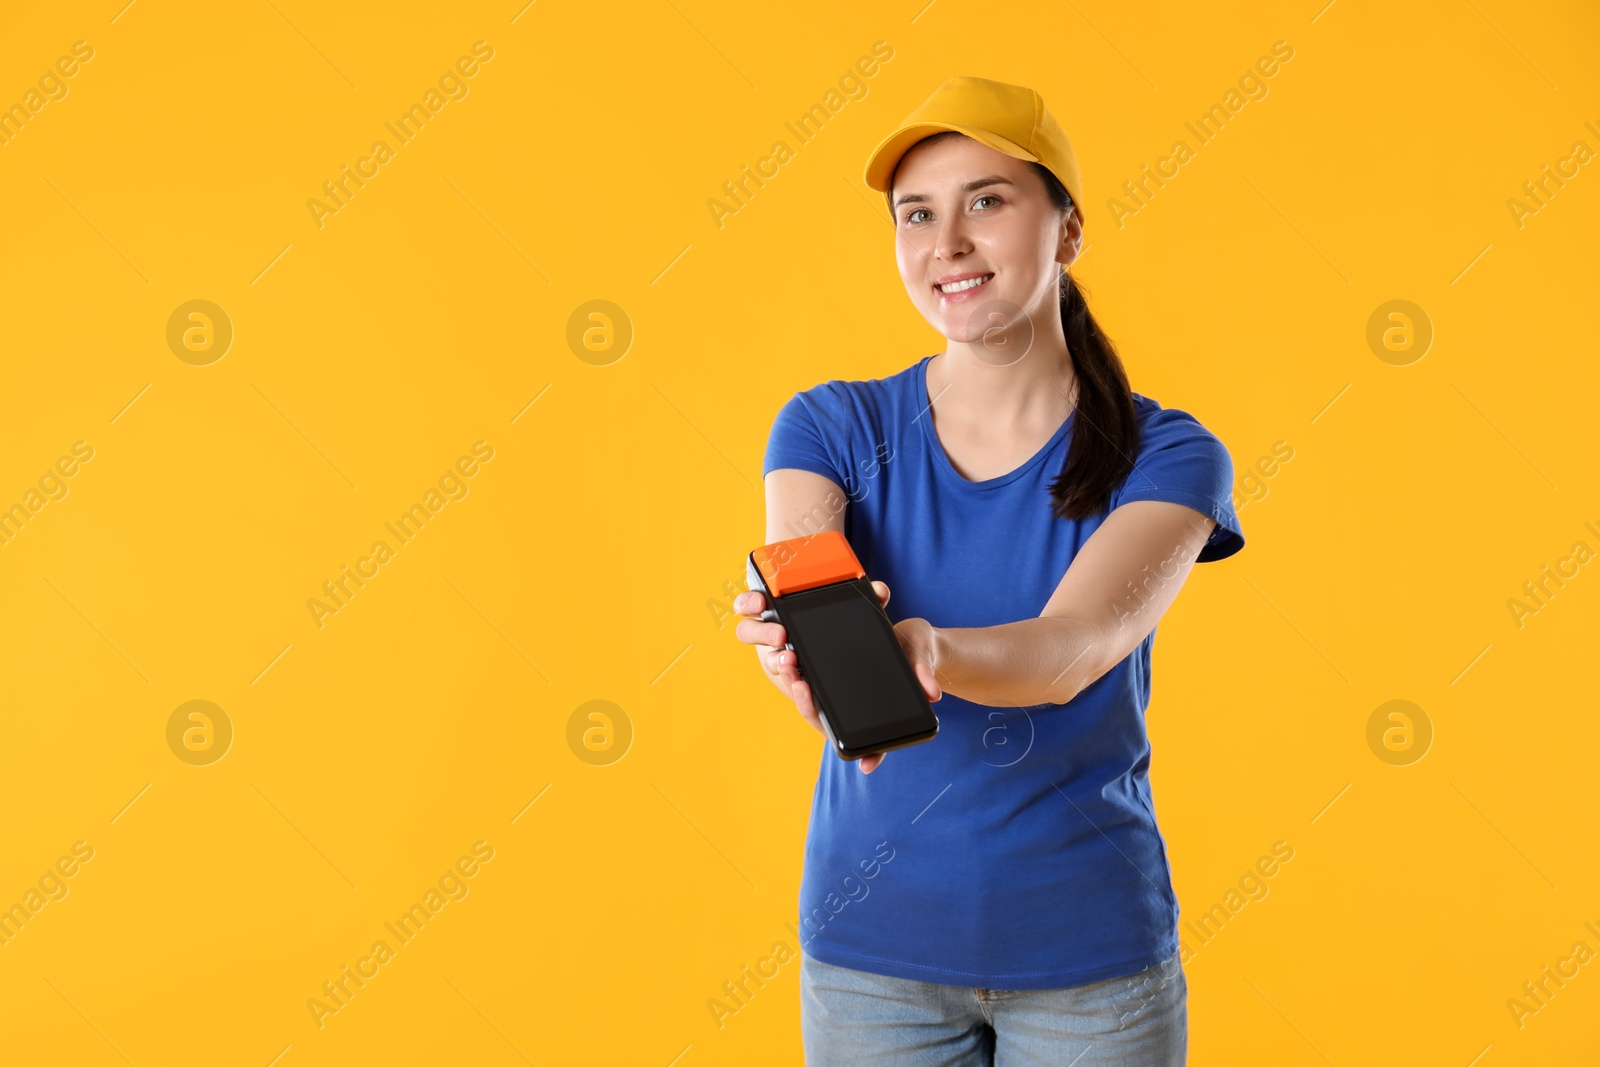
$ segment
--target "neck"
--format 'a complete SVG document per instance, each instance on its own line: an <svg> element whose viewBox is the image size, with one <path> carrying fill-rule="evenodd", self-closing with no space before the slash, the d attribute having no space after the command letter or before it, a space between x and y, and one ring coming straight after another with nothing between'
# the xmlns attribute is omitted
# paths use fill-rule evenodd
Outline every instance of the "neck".
<svg viewBox="0 0 1600 1067"><path fill-rule="evenodd" d="M928 395L941 416L996 428L1013 427L1025 432L1060 426L1075 407L1077 378L1058 318L1052 324L1056 333L1027 339L1025 322L1022 339L992 335L987 341L949 342L945 350L932 358L927 365ZM1026 351L1020 359L1011 353Z"/></svg>

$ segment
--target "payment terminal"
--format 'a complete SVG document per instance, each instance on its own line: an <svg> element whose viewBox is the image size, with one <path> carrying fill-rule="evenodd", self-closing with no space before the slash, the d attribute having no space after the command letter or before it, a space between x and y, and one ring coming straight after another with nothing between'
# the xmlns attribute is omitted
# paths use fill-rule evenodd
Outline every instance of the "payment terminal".
<svg viewBox="0 0 1600 1067"><path fill-rule="evenodd" d="M939 721L869 581L843 532L832 530L769 544L750 552L747 563L747 588L766 595L762 621L779 622L785 629L786 648L796 653L799 675L808 682L823 727L838 756L848 761L929 740L937 734Z"/></svg>

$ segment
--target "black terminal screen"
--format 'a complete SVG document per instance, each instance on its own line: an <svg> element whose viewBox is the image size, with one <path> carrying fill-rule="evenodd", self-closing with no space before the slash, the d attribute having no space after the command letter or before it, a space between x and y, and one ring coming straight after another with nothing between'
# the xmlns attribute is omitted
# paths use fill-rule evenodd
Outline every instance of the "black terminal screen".
<svg viewBox="0 0 1600 1067"><path fill-rule="evenodd" d="M859 585L848 583L790 595L782 600L788 641L795 646L805 680L809 683L821 708L828 713L838 739L849 748L869 745L931 727L933 723L918 681L906 671L903 651L888 619Z"/></svg>

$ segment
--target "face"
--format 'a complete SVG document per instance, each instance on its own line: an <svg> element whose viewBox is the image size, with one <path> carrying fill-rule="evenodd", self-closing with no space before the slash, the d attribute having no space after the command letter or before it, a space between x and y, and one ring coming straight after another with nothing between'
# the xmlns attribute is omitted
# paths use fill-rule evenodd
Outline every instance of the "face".
<svg viewBox="0 0 1600 1067"><path fill-rule="evenodd" d="M931 325L952 342L980 344L995 351L1020 351L1019 346L1003 347L1008 335L1033 335L1036 325L1059 318L1058 264L1070 264L1079 254L1082 233L1075 210L1064 215L1053 207L1043 181L1028 164L962 135L916 145L902 159L893 181L897 265L911 300ZM970 287L951 292L939 285L965 280Z"/></svg>

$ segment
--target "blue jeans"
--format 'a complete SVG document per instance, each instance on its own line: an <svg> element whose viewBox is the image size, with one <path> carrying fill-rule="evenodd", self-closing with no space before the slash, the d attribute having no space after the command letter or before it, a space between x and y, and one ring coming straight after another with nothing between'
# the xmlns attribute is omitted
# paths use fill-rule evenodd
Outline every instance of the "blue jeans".
<svg viewBox="0 0 1600 1067"><path fill-rule="evenodd" d="M1178 954L1137 974L1058 989L1006 991L948 985L882 975L824 963L801 951L801 1027L807 1067L839 1067L870 1064L876 1067L1013 1067L1048 1064L1067 1067L1183 1067L1187 1052L1187 983Z"/></svg>

